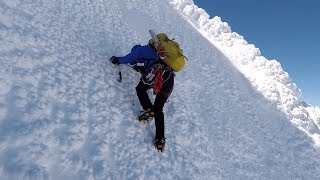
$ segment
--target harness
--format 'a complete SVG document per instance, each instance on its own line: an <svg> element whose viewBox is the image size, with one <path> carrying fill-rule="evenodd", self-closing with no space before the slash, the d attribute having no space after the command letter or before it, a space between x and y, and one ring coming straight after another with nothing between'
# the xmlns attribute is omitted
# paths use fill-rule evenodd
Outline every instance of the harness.
<svg viewBox="0 0 320 180"><path fill-rule="evenodd" d="M154 65L153 65L150 72L145 76L143 76L142 80L144 84L150 85L153 89L154 90L154 94L157 94L161 90L163 83L165 83L171 76L173 72L172 71L169 67L163 64L159 63Z"/></svg>

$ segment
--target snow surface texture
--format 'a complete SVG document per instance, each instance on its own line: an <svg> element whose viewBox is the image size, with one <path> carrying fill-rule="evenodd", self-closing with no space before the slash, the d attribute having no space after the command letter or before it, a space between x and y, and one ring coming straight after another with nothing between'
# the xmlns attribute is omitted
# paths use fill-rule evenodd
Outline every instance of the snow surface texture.
<svg viewBox="0 0 320 180"><path fill-rule="evenodd" d="M253 45L248 43L243 37L236 33L231 31L231 29L226 22L222 22L220 17L216 16L210 20L208 14L202 9L195 5L192 0L173 0L173 3L176 9L188 19L204 36L226 55L226 56L240 72L244 74L247 79L249 79L253 87L263 94L264 97L276 104L279 109L285 113L288 119L303 131L310 135L318 146L320 146L320 108L311 106L300 100L301 92L297 87L290 79L288 73L283 70L280 63L275 60L268 60L262 56L260 50Z"/></svg>
<svg viewBox="0 0 320 180"><path fill-rule="evenodd" d="M293 121L310 135L319 134L319 108L300 106L298 99L299 91L276 61L268 61L259 55L259 50L248 44L217 17L210 21L204 11L196 7L192 1L150 0L147 5L145 0L92 1L88 0L73 1L53 0L1 0L0 6L0 179L179 179L320 179L320 151L309 137L291 124L288 119ZM145 44L150 37L147 31L152 28L165 33L179 41L189 61L185 69L177 74L174 92L165 107L165 114L167 145L164 154L159 154L152 145L155 128L153 124L140 125L136 119L140 107L136 98L134 88L139 80L139 75L127 66L120 66L124 76L122 84L116 80L118 69L104 61L113 55L122 56L129 52L132 46L138 43ZM273 90L269 90L270 85L276 85ZM206 39L198 32L205 33Z"/></svg>

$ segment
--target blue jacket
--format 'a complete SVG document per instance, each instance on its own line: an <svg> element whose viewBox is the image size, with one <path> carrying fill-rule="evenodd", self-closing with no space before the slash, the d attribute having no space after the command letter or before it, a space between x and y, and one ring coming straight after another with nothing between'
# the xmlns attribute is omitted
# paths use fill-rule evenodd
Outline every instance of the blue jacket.
<svg viewBox="0 0 320 180"><path fill-rule="evenodd" d="M144 75L148 73L151 69L152 66L157 63L158 56L156 50L156 49L149 45L142 46L140 45L136 45L131 49L131 53L130 53L123 57L120 57L119 62L121 64L127 64L131 66L136 70L140 72L140 73Z"/></svg>

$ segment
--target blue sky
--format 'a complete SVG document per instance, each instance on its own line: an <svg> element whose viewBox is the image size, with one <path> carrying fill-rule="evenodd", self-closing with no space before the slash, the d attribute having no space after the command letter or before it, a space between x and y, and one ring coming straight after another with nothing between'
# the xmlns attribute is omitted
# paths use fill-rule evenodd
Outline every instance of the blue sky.
<svg viewBox="0 0 320 180"><path fill-rule="evenodd" d="M261 51L263 56L270 60L274 59L280 62L284 70L289 73L290 77L297 85L301 89L303 94L302 99L313 105L320 106L320 43L320 1L316 0L266 0L262 1L252 0L194 0L195 4L206 10L210 17L218 16L222 18L222 21L227 22L231 27L232 31L236 32L244 37L250 44L254 44Z"/></svg>

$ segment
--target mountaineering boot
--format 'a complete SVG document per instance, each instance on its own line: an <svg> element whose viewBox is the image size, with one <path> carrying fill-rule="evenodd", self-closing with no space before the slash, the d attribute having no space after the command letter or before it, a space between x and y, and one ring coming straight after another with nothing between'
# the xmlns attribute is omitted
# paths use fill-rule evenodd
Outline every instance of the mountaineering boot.
<svg viewBox="0 0 320 180"><path fill-rule="evenodd" d="M146 122L151 121L154 117L154 112L150 107L149 109L141 111L140 112L140 116L139 114L138 120L141 122Z"/></svg>
<svg viewBox="0 0 320 180"><path fill-rule="evenodd" d="M165 145L165 138L156 138L154 141L154 145L157 150L161 152L163 152Z"/></svg>

